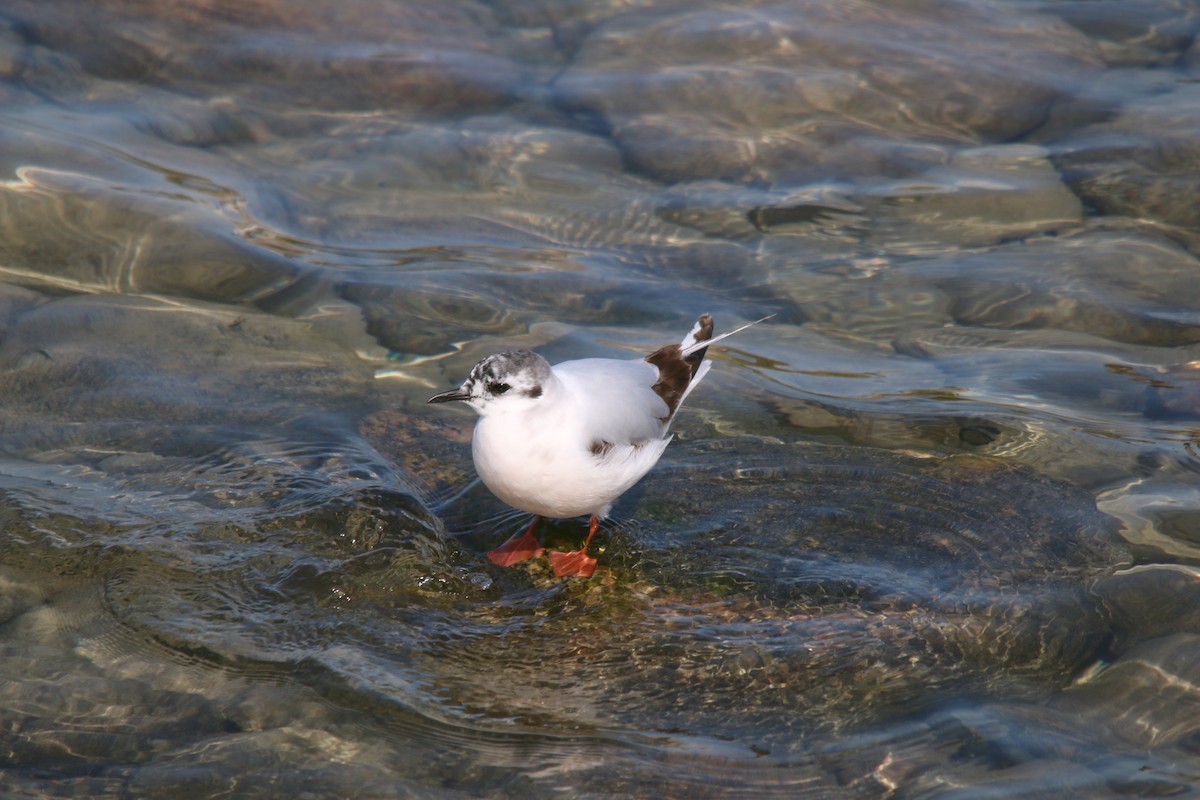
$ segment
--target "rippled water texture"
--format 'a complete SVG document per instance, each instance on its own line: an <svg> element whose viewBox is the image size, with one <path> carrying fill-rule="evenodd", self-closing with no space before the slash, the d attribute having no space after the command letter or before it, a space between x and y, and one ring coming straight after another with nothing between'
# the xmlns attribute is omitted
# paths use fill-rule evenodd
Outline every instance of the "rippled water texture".
<svg viewBox="0 0 1200 800"><path fill-rule="evenodd" d="M7 0L0 8L0 785L4 797L659 797L982 798L1162 796L1200 791L1200 6L1189 0L826 0L757 1ZM551 358L632 357L677 339L706 310L721 330L774 312L775 318L711 350L716 366L675 423L676 438L655 470L620 502L598 538L601 567L592 580L557 580L543 561L497 570L483 554L527 523L474 481L468 410L424 405L492 351L533 346ZM548 522L551 543L578 543L583 520Z"/></svg>

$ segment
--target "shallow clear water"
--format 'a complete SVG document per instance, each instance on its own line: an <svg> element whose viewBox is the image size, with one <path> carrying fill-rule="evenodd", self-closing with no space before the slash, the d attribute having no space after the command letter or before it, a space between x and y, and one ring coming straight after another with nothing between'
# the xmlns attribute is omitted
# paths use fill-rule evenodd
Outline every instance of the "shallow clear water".
<svg viewBox="0 0 1200 800"><path fill-rule="evenodd" d="M11 797L1002 797L1163 795L1195 791L1200 773L1200 179L1200 7L1182 0L711 3L500 0L496 2L9 0L0 10L0 783ZM618 503L598 540L601 566L592 580L556 580L543 561L500 571L483 554L526 523L473 480L469 412L423 404L498 349L533 346L551 358L637 355L677 339L704 310L724 329L774 312L775 318L710 351L716 366L675 423L676 438L655 470ZM548 522L544 537L565 547L583 536L582 520Z"/></svg>

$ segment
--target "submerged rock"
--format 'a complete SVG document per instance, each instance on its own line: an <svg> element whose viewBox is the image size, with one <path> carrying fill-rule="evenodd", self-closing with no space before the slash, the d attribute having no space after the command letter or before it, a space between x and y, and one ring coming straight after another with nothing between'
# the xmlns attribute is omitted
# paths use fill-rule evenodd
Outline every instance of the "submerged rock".
<svg viewBox="0 0 1200 800"><path fill-rule="evenodd" d="M487 36L488 12L471 2L432 5L361 2L212 2L113 0L78 5L15 0L4 11L41 46L63 54L88 75L100 80L166 84L212 96L219 86L253 106L278 106L281 92L289 106L335 111L395 108L436 113L496 107L512 100L519 71ZM40 88L66 100L80 87L47 77Z"/></svg>
<svg viewBox="0 0 1200 800"><path fill-rule="evenodd" d="M912 254L998 246L1005 242L1080 229L1083 224L1083 208L1078 198L1062 183L1046 149L1027 145L1001 145L958 150L942 164L905 180L874 185L855 197L869 219L867 242L889 253Z"/></svg>
<svg viewBox="0 0 1200 800"><path fill-rule="evenodd" d="M337 560L376 550L412 547L435 565L450 558L438 525L404 478L354 431L356 415L375 402L372 370L303 322L180 300L94 295L53 298L15 308L0 346L4 472L9 482L6 563L37 565L47 559L89 571L98 552L127 546L148 564L166 563L201 582L217 564L271 564L285 553Z"/></svg>
<svg viewBox="0 0 1200 800"><path fill-rule="evenodd" d="M1012 140L1036 128L1073 83L1101 64L1089 40L1064 23L1041 15L1016 13L1011 5L945 0L934 3L763 3L735 9L717 5L674 5L617 16L589 32L571 66L554 86L566 107L600 116L639 171L669 181L709 178L737 181L793 182L817 176L891 173L921 159L911 142L959 143Z"/></svg>
<svg viewBox="0 0 1200 800"><path fill-rule="evenodd" d="M992 696L1035 697L1064 685L1098 656L1109 636L1109 620L1087 592L1090 583L1128 560L1111 519L1097 512L1089 495L988 458L915 459L868 449L786 446L752 456L727 441L713 447L680 445L616 511L633 506L645 521L609 522L600 546L603 578L562 584L538 562L497 574L497 588L510 599L496 607L475 607L465 628L438 636L424 656L442 691L469 710L530 720L569 719L575 723L722 735L785 751L821 731L849 729L930 708L948 697L987 691ZM449 525L470 532L468 541L480 553L503 533L453 512ZM545 540L566 545L582 534L573 521L542 525ZM458 502L489 503L481 490ZM517 601L529 580L539 594ZM528 664L552 664L554 669L528 670ZM469 456L461 443L458 465Z"/></svg>
<svg viewBox="0 0 1200 800"><path fill-rule="evenodd" d="M1144 642L1053 699L1050 707L1093 725L1102 726L1121 739L1146 750L1182 744L1193 748L1200 733L1200 641L1200 634L1179 632Z"/></svg>
<svg viewBox="0 0 1200 800"><path fill-rule="evenodd" d="M229 223L195 196L164 196L169 183L152 170L139 170L87 147L73 151L57 137L2 132L0 138L9 147L8 158L27 162L15 167L17 179L0 184L0 237L4 238L7 260L0 267L0 276L10 283L54 291L147 293L236 304L264 300L303 281L304 272L299 265L234 233Z"/></svg>
<svg viewBox="0 0 1200 800"><path fill-rule="evenodd" d="M1135 5L1118 0L1051 0L1038 5L1044 14L1061 17L1095 40L1107 64L1114 66L1136 66L1156 68L1169 68L1176 65L1200 29L1200 11L1187 0L1142 0Z"/></svg>
<svg viewBox="0 0 1200 800"><path fill-rule="evenodd" d="M1189 278L1200 264L1194 256L1166 237L1100 229L1065 238L1047 238L1009 244L982 253L969 253L909 264L902 270L907 279L923 278L951 298L949 313L956 324L999 329L1051 329L1084 333L1119 344L1171 348L1200 343L1200 315L1179 311L1200 305L1200 287Z"/></svg>
<svg viewBox="0 0 1200 800"><path fill-rule="evenodd" d="M1200 184L1195 177L1200 170L1200 144L1193 133L1200 127L1200 87L1183 81L1161 92L1128 100L1113 119L1080 130L1055 144L1066 181L1089 204L1104 214L1149 219L1194 231L1200 229Z"/></svg>

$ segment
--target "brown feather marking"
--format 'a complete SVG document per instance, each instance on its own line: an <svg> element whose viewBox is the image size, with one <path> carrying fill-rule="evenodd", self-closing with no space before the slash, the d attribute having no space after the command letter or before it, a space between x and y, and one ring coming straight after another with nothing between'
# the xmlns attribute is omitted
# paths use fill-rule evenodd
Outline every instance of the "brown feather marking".
<svg viewBox="0 0 1200 800"><path fill-rule="evenodd" d="M646 357L646 361L659 369L659 381L652 386L653 391L665 402L668 408L668 415L662 420L666 422L672 418L678 407L681 398L701 365L707 348L702 348L683 358L681 345L675 344L665 346ZM713 329L713 317L707 313L700 316L697 321L700 329L694 335L695 341L704 341L711 338Z"/></svg>
<svg viewBox="0 0 1200 800"><path fill-rule="evenodd" d="M602 458L614 447L613 443L602 439L597 439L592 442L589 448L591 454L598 458Z"/></svg>
<svg viewBox="0 0 1200 800"><path fill-rule="evenodd" d="M711 338L714 328L714 321L712 315L708 313L704 313L698 318L697 323L700 329L695 333L694 338L697 342L705 341ZM691 367L692 375L694 377L706 353L707 348L701 348L685 358Z"/></svg>
<svg viewBox="0 0 1200 800"><path fill-rule="evenodd" d="M681 347L677 344L665 346L646 357L646 361L658 368L659 380L651 388L664 401L668 408L668 414L662 421L669 420L674 414L681 398L693 375L692 367L681 355Z"/></svg>

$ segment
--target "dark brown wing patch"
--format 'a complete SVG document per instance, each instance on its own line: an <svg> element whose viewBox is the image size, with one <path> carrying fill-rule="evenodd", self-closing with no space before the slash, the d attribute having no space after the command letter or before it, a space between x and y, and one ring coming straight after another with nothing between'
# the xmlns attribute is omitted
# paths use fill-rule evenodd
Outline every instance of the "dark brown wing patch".
<svg viewBox="0 0 1200 800"><path fill-rule="evenodd" d="M613 447L613 443L602 439L597 439L592 442L589 449L592 455L602 459Z"/></svg>
<svg viewBox="0 0 1200 800"><path fill-rule="evenodd" d="M659 369L659 379L652 388L666 404L669 410L664 422L673 416L685 391L702 363L707 348L702 348L684 357L680 345L675 344L665 346L646 357L646 361ZM706 313L699 317L697 323L699 328L694 337L699 342L711 338L713 329L713 317Z"/></svg>

